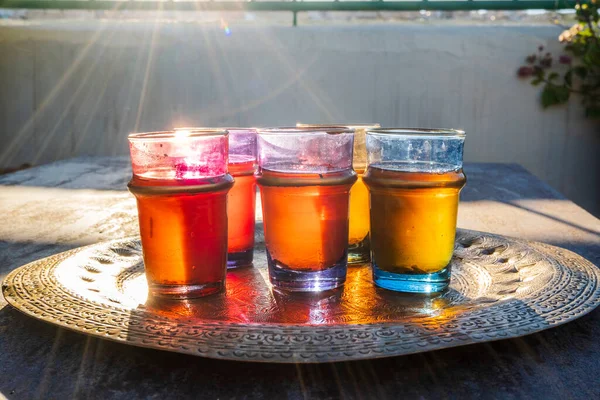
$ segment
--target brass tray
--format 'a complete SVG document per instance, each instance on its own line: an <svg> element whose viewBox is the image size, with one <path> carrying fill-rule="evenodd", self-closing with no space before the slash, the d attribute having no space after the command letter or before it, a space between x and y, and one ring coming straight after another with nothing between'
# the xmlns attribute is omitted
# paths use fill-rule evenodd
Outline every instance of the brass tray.
<svg viewBox="0 0 600 400"><path fill-rule="evenodd" d="M437 296L405 295L373 287L369 266L350 267L346 284L342 289L318 294L289 294L275 291L268 282L264 246L256 249L255 267L228 272L226 294L188 301L147 300L140 244L138 238L117 240L72 250L28 264L10 273L3 282L2 289L5 298L11 305L32 317L89 335L133 345L214 358L264 362L326 362L376 358L407 354L525 335L568 322L592 311L600 302L599 271L593 264L572 252L552 246L473 231L458 230L449 291Z"/></svg>

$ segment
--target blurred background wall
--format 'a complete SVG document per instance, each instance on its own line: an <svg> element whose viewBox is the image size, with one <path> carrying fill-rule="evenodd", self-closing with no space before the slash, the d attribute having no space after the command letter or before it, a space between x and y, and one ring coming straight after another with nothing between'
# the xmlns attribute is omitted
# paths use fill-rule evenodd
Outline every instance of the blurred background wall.
<svg viewBox="0 0 600 400"><path fill-rule="evenodd" d="M600 123L586 120L576 98L567 106L543 111L538 103L539 89L517 79L515 71L540 44L559 55L558 26L472 26L400 24L305 26L234 26L229 35L214 25L144 21L6 22L0 28L0 169L28 163L35 165L81 155L128 155L127 134L134 131L161 130L183 125L222 126L254 126L291 125L297 122L322 123L379 122L382 126L462 128L467 132L465 161L518 163L594 214L600 216Z"/></svg>

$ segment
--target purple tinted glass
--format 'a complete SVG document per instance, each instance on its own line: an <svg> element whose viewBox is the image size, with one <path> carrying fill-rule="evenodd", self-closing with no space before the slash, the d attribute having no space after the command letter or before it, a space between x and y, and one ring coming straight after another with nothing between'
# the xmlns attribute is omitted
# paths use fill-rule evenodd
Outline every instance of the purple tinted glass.
<svg viewBox="0 0 600 400"><path fill-rule="evenodd" d="M353 141L354 133L352 129L336 127L320 128L307 128L293 127L287 128L259 129L257 143L259 168L282 172L295 173L324 173L344 171L352 168Z"/></svg>

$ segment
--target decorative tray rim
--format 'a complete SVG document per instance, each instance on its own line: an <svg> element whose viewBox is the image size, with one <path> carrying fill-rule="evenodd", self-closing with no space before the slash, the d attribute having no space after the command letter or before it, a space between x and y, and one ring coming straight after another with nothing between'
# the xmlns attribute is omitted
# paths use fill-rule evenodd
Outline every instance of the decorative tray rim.
<svg viewBox="0 0 600 400"><path fill-rule="evenodd" d="M388 357L523 336L564 324L589 313L600 304L600 269L591 262L569 250L543 243L470 230L459 229L459 233L520 245L533 253L540 253L555 263L554 267L583 273L587 279L584 291L575 293L558 291L560 301L550 312L557 311L553 318L543 319L535 325L518 326L479 334L475 331L443 331L437 334L412 335L410 343L402 344L402 329L413 327L418 330L418 319L428 319L424 316L409 321L403 320L360 323L328 323L244 322L203 319L170 318L149 313L158 329L137 338L121 334L134 332L128 325L118 326L114 321L106 324L106 333L92 331L98 325L97 321L88 321L89 330L78 325L86 324L84 317L79 316L82 321L70 324L59 318L55 318L50 307L37 314L31 309L31 298L25 297L21 298L15 280L18 275L46 270L53 271L60 263L78 253L99 246L138 240L138 236L118 239L87 245L34 261L12 271L2 281L2 293L8 304L28 316L77 332L125 344L219 359L260 362L299 362L303 363L345 361ZM174 325L181 328L186 327L218 331L219 346L212 347L210 336L194 338L179 334L163 334L160 328L168 328ZM127 311L123 306L91 302L94 306L108 311ZM247 336L260 335L268 342L273 341L275 348L270 351L268 347L256 343L261 341ZM473 317L495 306L483 306L464 315ZM288 341L295 336L312 337L295 344ZM317 340L319 335L339 336L321 342ZM73 298L85 302L89 298L68 292ZM357 342L366 346L363 350L352 344ZM280 342L278 336L287 337L288 343ZM573 306L572 310L560 310L566 306ZM140 308L139 313L147 313L146 308ZM397 340L389 345L387 338ZM570 300L582 300L573 304ZM227 340L226 332L232 337ZM112 326L114 333L108 332ZM181 345L194 340L186 346Z"/></svg>

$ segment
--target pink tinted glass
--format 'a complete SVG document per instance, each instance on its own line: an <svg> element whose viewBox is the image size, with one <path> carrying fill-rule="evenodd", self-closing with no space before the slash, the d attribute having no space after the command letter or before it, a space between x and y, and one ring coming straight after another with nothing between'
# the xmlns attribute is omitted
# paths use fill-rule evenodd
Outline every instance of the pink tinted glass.
<svg viewBox="0 0 600 400"><path fill-rule="evenodd" d="M193 129L148 133L132 134L128 136L132 163L133 174L138 177L146 179L179 180L183 181L217 177L227 174L228 154L228 137L226 131L214 129Z"/></svg>

